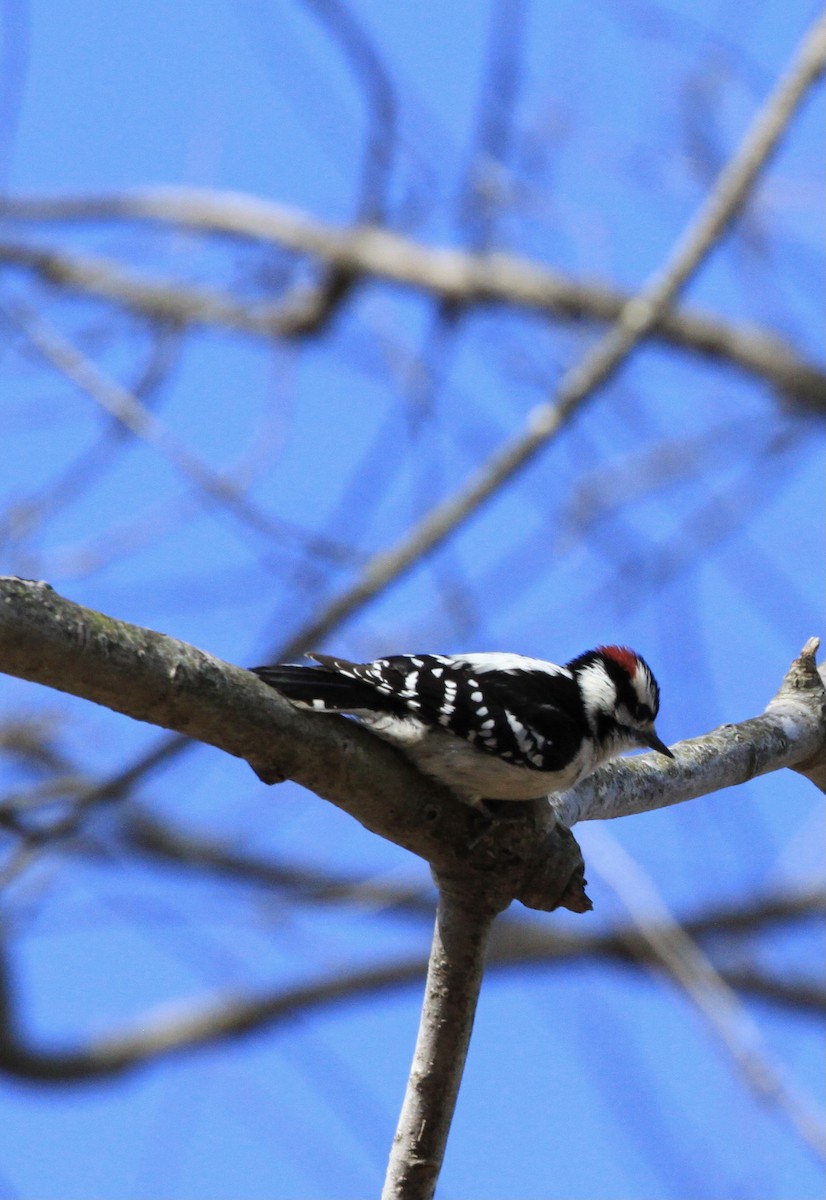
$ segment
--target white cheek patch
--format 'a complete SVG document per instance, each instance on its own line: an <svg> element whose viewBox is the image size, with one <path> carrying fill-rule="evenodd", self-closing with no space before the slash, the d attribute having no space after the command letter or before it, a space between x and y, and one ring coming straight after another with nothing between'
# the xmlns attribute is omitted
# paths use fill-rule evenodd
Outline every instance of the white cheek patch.
<svg viewBox="0 0 826 1200"><path fill-rule="evenodd" d="M617 695L616 686L606 673L601 664L593 664L578 672L578 678L585 707L588 714L593 714L598 711L610 713L616 707Z"/></svg>

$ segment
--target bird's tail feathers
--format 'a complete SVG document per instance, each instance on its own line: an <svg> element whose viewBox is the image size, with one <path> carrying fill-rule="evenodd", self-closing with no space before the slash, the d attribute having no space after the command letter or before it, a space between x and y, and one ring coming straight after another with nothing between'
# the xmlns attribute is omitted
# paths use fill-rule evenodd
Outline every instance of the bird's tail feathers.
<svg viewBox="0 0 826 1200"><path fill-rule="evenodd" d="M267 684L295 703L312 708L335 712L350 712L356 710L380 710L386 707L386 699L382 700L373 687L365 682L347 677L334 669L323 667L309 667L278 664L271 666L254 667L251 671Z"/></svg>

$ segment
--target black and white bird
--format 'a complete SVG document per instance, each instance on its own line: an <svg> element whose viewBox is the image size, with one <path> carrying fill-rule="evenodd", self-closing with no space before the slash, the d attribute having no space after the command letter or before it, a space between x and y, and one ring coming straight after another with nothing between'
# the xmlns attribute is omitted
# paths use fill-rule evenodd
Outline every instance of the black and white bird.
<svg viewBox="0 0 826 1200"><path fill-rule="evenodd" d="M647 747L671 758L673 754L656 734L654 723L659 707L659 687L645 660L625 646L600 646L562 665L509 653L425 654L391 656L361 665L326 655L309 655L319 666L276 665L253 668L255 674L299 707L317 712L350 714L377 735L399 747L422 772L438 780L470 804L484 808L483 800L527 800L570 788L605 761L635 747Z"/></svg>

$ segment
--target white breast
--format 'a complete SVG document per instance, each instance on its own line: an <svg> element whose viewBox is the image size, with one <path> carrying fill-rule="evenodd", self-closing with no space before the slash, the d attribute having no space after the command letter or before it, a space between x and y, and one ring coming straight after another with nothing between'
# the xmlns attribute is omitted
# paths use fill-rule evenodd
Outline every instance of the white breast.
<svg viewBox="0 0 826 1200"><path fill-rule="evenodd" d="M481 799L508 800L529 800L571 787L596 765L593 743L587 738L575 759L560 772L542 772L515 765L475 747L472 742L448 732L426 725L415 717L401 717L365 712L359 714L361 721L376 734L398 746L422 772L442 782L452 790L472 802Z"/></svg>

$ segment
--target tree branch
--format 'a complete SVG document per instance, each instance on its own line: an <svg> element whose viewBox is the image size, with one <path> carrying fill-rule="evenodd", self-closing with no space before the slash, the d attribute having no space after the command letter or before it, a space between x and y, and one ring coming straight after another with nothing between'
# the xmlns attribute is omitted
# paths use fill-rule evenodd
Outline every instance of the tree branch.
<svg viewBox="0 0 826 1200"><path fill-rule="evenodd" d="M600 820L650 811L736 785L773 770L789 767L811 773L826 754L826 690L814 659L820 640L812 637L792 664L779 690L762 715L739 724L723 726L701 737L677 743L674 762L655 763L650 755L616 761L596 770L572 790L550 798L560 821L569 827L583 820Z"/></svg>
<svg viewBox="0 0 826 1200"><path fill-rule="evenodd" d="M304 540L308 552L336 564L351 563L357 555L351 549L331 539L295 527L271 516L252 502L243 487L238 486L226 474L215 471L171 432L160 418L142 403L135 394L107 375L49 322L25 306L16 304L9 307L10 318L18 324L32 347L51 367L113 417L121 427L143 441L169 463L170 467L207 500L219 505L243 526L269 541L278 542Z"/></svg>
<svg viewBox="0 0 826 1200"><path fill-rule="evenodd" d="M609 285L575 280L535 263L504 252L475 253L426 245L390 231L358 226L342 229L251 196L194 189L150 189L122 196L37 199L21 197L0 202L0 212L15 220L82 219L148 219L216 235L243 230L246 237L313 258L353 283L371 279L399 285L461 308L498 304L543 313L559 321L615 323L631 296ZM318 332L348 290L333 293L324 285L295 287L279 303L246 301L225 290L210 289L183 281L139 275L116 260L64 250L0 241L0 261L27 270L51 284L116 304L149 319L179 326L207 325L258 337L295 337ZM651 339L728 364L769 384L786 401L822 415L826 413L826 373L767 328L734 324L716 315L686 308L660 315L650 331Z"/></svg>
<svg viewBox="0 0 826 1200"><path fill-rule="evenodd" d="M413 880L408 885L370 877L343 875L309 866L240 851L224 840L183 829L132 804L119 829L120 843L126 852L144 854L158 863L207 877L287 895L295 903L347 904L383 915L403 915L431 920L434 901L428 887ZM826 915L826 890L814 886L796 891L774 890L726 903L706 906L701 912L680 918L682 927L698 941L721 935L731 938L752 938L767 926ZM490 952L506 960L508 947L524 946L527 953L534 944L540 954L570 956L606 953L622 955L630 947L631 957L644 956L645 946L631 928L604 936L566 933L523 920L512 911L496 926Z"/></svg>
<svg viewBox="0 0 826 1200"><path fill-rule="evenodd" d="M448 874L463 873L494 888L510 886L512 897L546 911L562 904L574 911L587 911L581 855L571 834L557 823L547 803L526 804L520 818L496 823L496 832L478 813L420 774L396 749L347 719L301 712L250 673L173 638L108 617L65 600L44 583L0 577L0 670L65 691L125 714L188 735L247 761L265 783L291 778L344 810L368 829L425 858L435 870Z"/></svg>
<svg viewBox="0 0 826 1200"><path fill-rule="evenodd" d="M330 624L339 624L445 542L560 434L572 419L615 374L668 310L691 278L696 274L745 203L802 100L826 68L826 16L821 16L810 28L785 73L759 111L730 161L660 268L624 306L616 322L580 361L565 373L552 400L534 408L522 430L496 450L454 494L441 501L393 547L371 559L355 582L325 610L318 622L310 622L297 636L305 646L317 640Z"/></svg>
<svg viewBox="0 0 826 1200"><path fill-rule="evenodd" d="M0 578L0 670L65 691L131 716L190 736L246 760L265 783L291 778L350 813L367 828L425 858L438 871L472 870L497 880L509 879L513 896L529 906L547 910L561 903L579 912L590 906L582 891L582 863L567 828L579 820L627 815L678 803L782 767L813 764L823 752L826 723L826 694L813 660L818 639L810 640L763 716L676 745L676 761L664 764L653 754L609 764L551 803L525 804L522 817L479 825L479 814L424 777L392 747L348 719L301 712L250 673L164 635L110 618L64 599L45 584L7 577Z"/></svg>
<svg viewBox="0 0 826 1200"><path fill-rule="evenodd" d="M205 1002L178 1003L142 1015L128 1028L92 1038L76 1049L42 1048L31 1045L20 1031L10 975L0 967L0 1071L32 1081L63 1083L108 1077L166 1057L234 1039L283 1022L314 1009L420 985L428 966L422 957L416 956L339 974L263 994L224 997ZM488 948L489 969L540 968L586 959L613 961L624 967L650 966L659 961L651 948L651 939L631 925L621 925L605 933L573 934L505 917L496 924ZM821 985L808 980L775 977L752 966L732 967L719 967L720 977L737 990L802 1014L810 1012L821 1016L826 1008L826 993ZM763 921L764 910L802 916L823 915L823 893L758 900L752 908L730 914L735 928L748 920ZM716 932L708 926L719 918L713 911L685 922L684 928L696 937ZM723 909L717 932L726 933L728 918ZM648 931L655 939L661 931L654 922Z"/></svg>
<svg viewBox="0 0 826 1200"><path fill-rule="evenodd" d="M823 1159L826 1142L826 1122L816 1103L788 1072L767 1043L759 1027L734 990L727 984L707 954L674 916L657 887L641 865L602 827L589 848L602 878L609 883L653 953L655 964L664 969L700 1014L728 1060L755 1097L786 1119L802 1142L818 1159Z"/></svg>
<svg viewBox="0 0 826 1200"><path fill-rule="evenodd" d="M491 903L490 894L479 894L452 881L440 880L438 909L428 967L420 1026L405 1096L390 1156L381 1200L428 1200L435 1192L466 1059L485 962L486 947L495 915L509 903L505 892L500 895L498 902Z"/></svg>
<svg viewBox="0 0 826 1200"><path fill-rule="evenodd" d="M555 403L536 413L512 469L516 469L558 430L558 414L578 405L607 379L641 338L654 335L714 356L725 356L744 369L766 377L784 394L811 410L824 411L823 372L797 360L777 338L729 329L705 316L673 315L668 309L739 212L805 96L826 68L826 19L815 20L789 66L696 215L666 261L636 297L626 297L613 290L575 284L529 262L504 254L467 255L455 250L429 249L375 225L343 230L323 224L293 210L241 194L187 189L154 189L112 196L39 199L21 197L0 202L0 215L17 220L144 220L275 244L326 263L339 283L327 297L328 287L301 289L288 305L250 307L199 289L152 284L129 277L116 264L8 243L0 244L0 259L31 269L51 281L101 295L164 320L216 322L258 333L281 334L316 332L354 281L365 275L423 290L453 304L502 302L547 311L566 318L610 321L614 325L582 365L564 378Z"/></svg>

